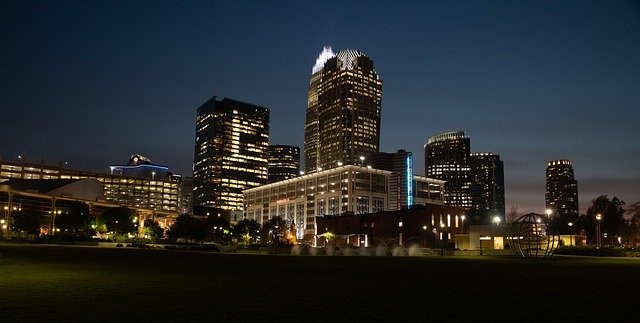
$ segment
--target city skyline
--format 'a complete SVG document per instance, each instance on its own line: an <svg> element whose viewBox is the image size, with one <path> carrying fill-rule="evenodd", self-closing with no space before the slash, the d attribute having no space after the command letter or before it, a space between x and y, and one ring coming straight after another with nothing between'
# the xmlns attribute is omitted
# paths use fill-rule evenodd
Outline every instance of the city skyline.
<svg viewBox="0 0 640 323"><path fill-rule="evenodd" d="M271 108L270 144L303 147L304 123L309 78L315 59L323 47L360 49L373 59L383 84L380 151L414 151L416 174L423 175L423 146L431 135L446 131L464 130L472 139L471 151L490 151L500 155L504 161L507 210L517 205L520 212L544 212L545 170L548 160L571 159L579 185L580 212L585 212L592 199L602 194L616 196L628 203L640 200L640 172L635 161L640 155L639 132L633 123L640 118L640 6L633 2L604 3L587 1L499 3L408 3L404 5L327 2L326 6L339 6L342 10L328 15L311 4L207 3L136 2L47 3L49 2L5 2L0 11L0 39L10 46L0 54L1 88L0 152L3 160L17 160L20 154L30 161L54 163L68 161L70 168L107 172L108 165L124 162L121 158L138 152L182 175L191 174L196 107L215 94Z"/></svg>

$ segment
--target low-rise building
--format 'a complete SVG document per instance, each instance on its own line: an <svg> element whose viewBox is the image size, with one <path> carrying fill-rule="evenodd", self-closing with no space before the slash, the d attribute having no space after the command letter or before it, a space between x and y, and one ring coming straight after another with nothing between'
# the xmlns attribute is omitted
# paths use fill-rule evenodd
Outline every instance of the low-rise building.
<svg viewBox="0 0 640 323"><path fill-rule="evenodd" d="M140 165L111 166L111 174L68 169L61 162L57 165L50 165L43 162L37 163L28 163L23 157L20 162L11 162L0 160L0 182L15 179L95 179L102 183L104 190L104 202L135 208L141 208L162 211L179 212L179 207L181 175L171 173L165 166L149 164L144 166Z"/></svg>
<svg viewBox="0 0 640 323"><path fill-rule="evenodd" d="M288 225L295 224L297 237L301 238L305 235L316 235L316 218L323 216L336 216L346 214L362 214L393 210L390 200L390 192L396 192L396 188L391 185L392 172L383 170L353 165L346 165L242 191L244 198L244 218L254 219L261 223L277 216L286 220ZM428 178L420 176L413 176L412 191L414 204L430 203L435 204L443 204L443 181Z"/></svg>
<svg viewBox="0 0 640 323"><path fill-rule="evenodd" d="M408 209L362 214L351 214L339 216L326 216L316 218L318 228L317 235L319 237L329 233L338 237L341 241L354 246L389 245L401 245L405 246L416 245L423 247L441 247L450 243L456 235L463 232L465 216L462 208L430 203ZM319 238L321 245L323 238Z"/></svg>

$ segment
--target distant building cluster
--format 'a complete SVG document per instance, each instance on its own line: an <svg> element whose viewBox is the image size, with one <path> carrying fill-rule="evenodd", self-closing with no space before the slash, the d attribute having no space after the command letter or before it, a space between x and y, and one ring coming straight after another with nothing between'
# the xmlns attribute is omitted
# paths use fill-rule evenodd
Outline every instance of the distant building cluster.
<svg viewBox="0 0 640 323"><path fill-rule="evenodd" d="M447 132L430 137L425 146L425 177L414 174L412 152L401 149L394 153L379 152L382 92L382 81L375 70L374 61L359 50L347 49L334 53L331 47L325 47L319 55L311 71L304 131L304 150L286 145L268 145L268 108L242 103L245 109L239 108L239 102L226 98L218 102L214 97L198 109L194 177L194 189L196 205L206 205L232 210L243 210L245 218L254 219L262 223L274 217L280 217L296 227L298 236L318 233L317 218L400 210L422 205L446 205L474 215L478 222L487 222L489 216L505 216L504 171L499 155L488 153L470 153L470 137L462 131ZM301 172L300 155L305 157Z"/></svg>
<svg viewBox="0 0 640 323"><path fill-rule="evenodd" d="M438 134L429 138L425 146L425 172L428 176L446 181L445 186L445 201L447 205L455 206L468 210L471 223L482 224L491 223L496 216L504 220L505 210L504 167L499 155L487 152L471 153L471 141L464 131L452 131Z"/></svg>
<svg viewBox="0 0 640 323"><path fill-rule="evenodd" d="M414 153L399 148L393 153L380 151L380 132L382 101L382 82L374 67L374 61L359 50L345 49L334 53L331 47L324 47L312 68L309 82L304 130L304 150L292 145L270 143L270 109L260 105L214 96L197 108L193 171L193 177L183 177L139 154L133 154L125 165L110 165L108 174L67 169L61 165L47 165L43 163L12 162L0 161L0 182L9 183L13 180L70 180L93 179L102 185L102 190L96 190L95 200L135 208L167 212L206 215L228 212L234 222L244 217L263 223L275 217L283 218L299 238L328 231L330 226L358 223L359 229L339 229L345 232L378 232L382 224L393 227L378 215L370 218L367 214L385 214L402 219L413 219L415 227L401 229L424 236L427 229L436 232L462 232L465 219L471 224L487 224L496 218L505 220L505 197L504 164L497 153L471 151L471 138L463 131L449 131L430 136L424 145L424 176L414 174ZM577 185L570 160L562 159L549 161L546 172L546 205L556 216L574 216L578 214ZM14 187L23 187L24 183L13 182Z"/></svg>

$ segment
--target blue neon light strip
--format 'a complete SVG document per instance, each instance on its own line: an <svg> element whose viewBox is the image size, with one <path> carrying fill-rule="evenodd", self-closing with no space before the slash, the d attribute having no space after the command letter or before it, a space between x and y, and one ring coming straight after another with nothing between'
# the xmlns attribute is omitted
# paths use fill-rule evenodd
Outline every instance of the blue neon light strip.
<svg viewBox="0 0 640 323"><path fill-rule="evenodd" d="M145 167L157 168L164 169L168 169L168 167L166 166L156 165L146 164L143 164L139 165L132 166L128 165L122 165L110 166L110 168L116 168L129 169Z"/></svg>

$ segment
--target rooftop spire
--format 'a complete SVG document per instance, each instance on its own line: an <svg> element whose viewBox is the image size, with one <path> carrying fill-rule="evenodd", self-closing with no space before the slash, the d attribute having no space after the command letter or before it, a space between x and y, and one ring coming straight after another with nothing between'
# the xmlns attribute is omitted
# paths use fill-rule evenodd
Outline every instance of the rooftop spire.
<svg viewBox="0 0 640 323"><path fill-rule="evenodd" d="M332 50L333 49L329 46L324 46L323 51L320 53L312 70L312 74L314 74L321 70L328 59L335 57L335 55Z"/></svg>

